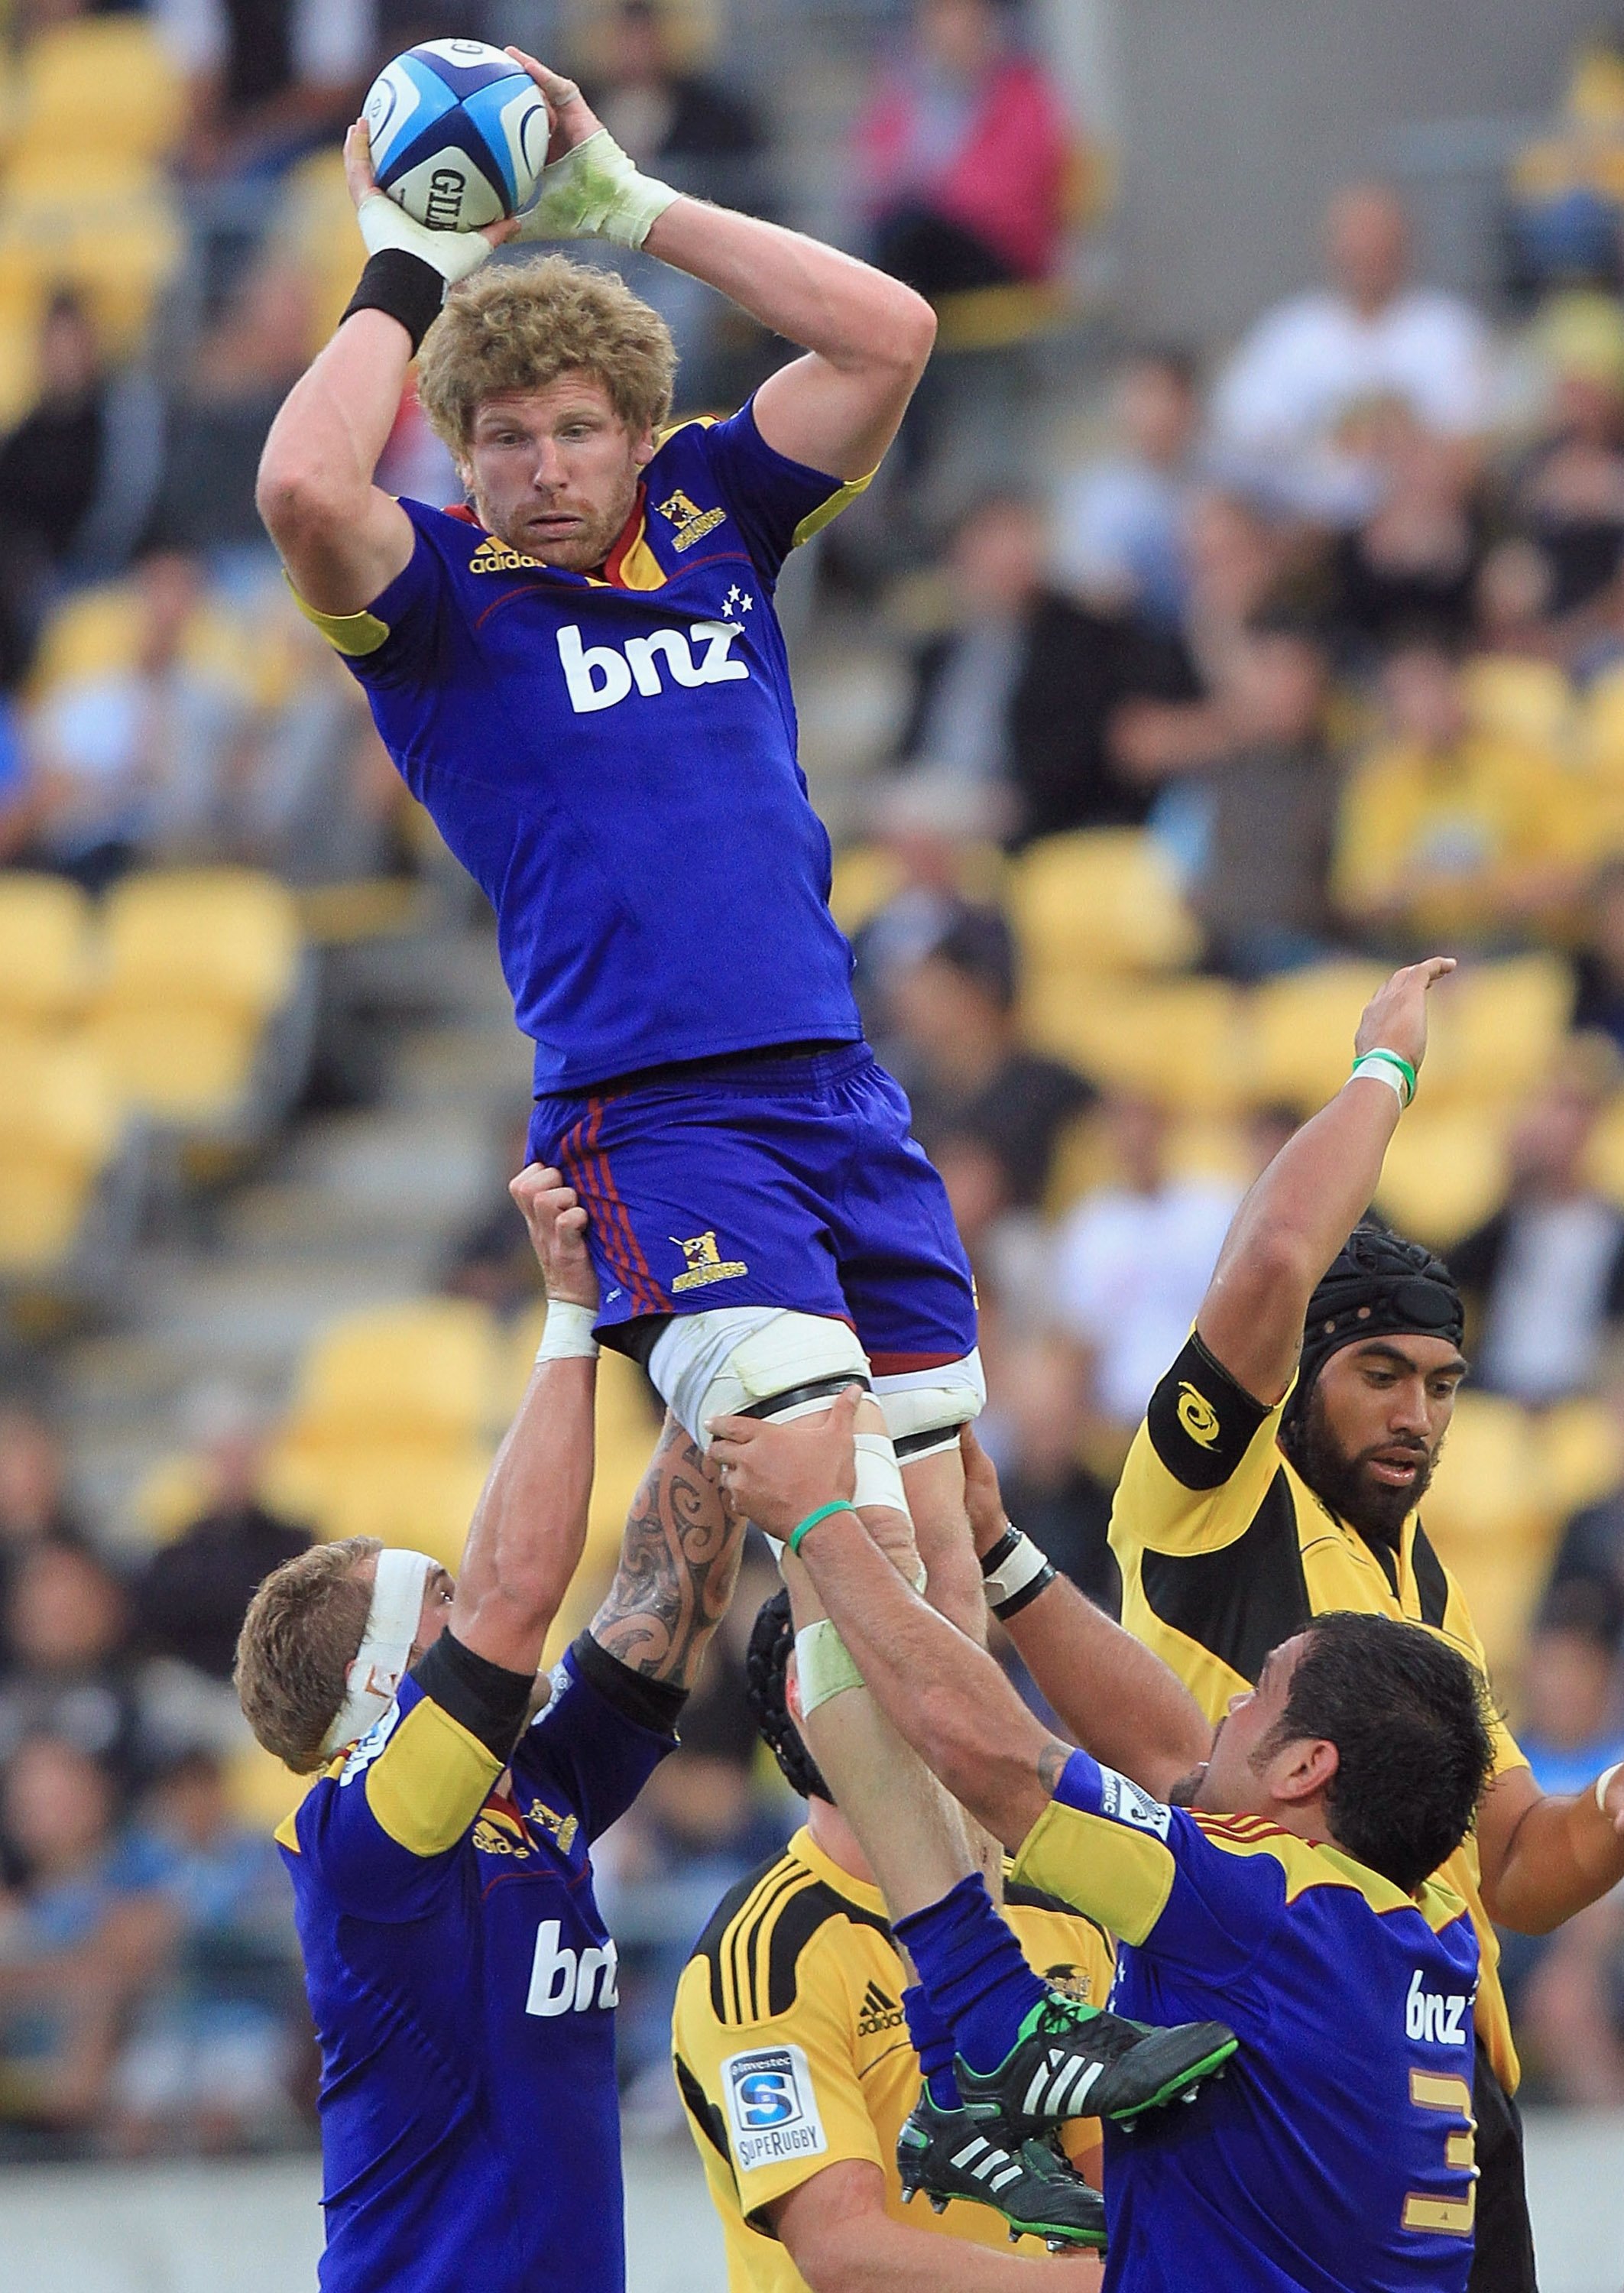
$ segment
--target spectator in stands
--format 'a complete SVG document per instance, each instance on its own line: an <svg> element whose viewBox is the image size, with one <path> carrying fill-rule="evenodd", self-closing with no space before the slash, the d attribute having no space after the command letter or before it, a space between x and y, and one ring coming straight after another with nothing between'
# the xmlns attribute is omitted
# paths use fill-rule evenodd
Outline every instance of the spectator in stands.
<svg viewBox="0 0 1624 2293"><path fill-rule="evenodd" d="M0 1819L7 1848L23 1874L19 1890L0 1907L0 2122L40 2135L85 2138L102 2118L120 2030L131 2000L162 1965L175 1931L173 1911L155 1887L151 1858L118 1838L114 1780L82 1744L69 1737L36 1732L13 1750L0 1781Z"/></svg>
<svg viewBox="0 0 1624 2293"><path fill-rule="evenodd" d="M1555 134L1527 147L1517 156L1510 173L1507 216L1507 282L1514 291L1529 297L1560 287L1613 289L1620 283L1620 230L1624 223L1624 202L1620 201L1620 161L1624 157L1624 58L1614 43L1604 37L1585 45L1575 58Z"/></svg>
<svg viewBox="0 0 1624 2293"><path fill-rule="evenodd" d="M137 1633L145 1652L174 1660L213 1681L230 1687L238 1632L254 1592L271 1571L310 1546L311 1532L269 1509L261 1497L267 1429L263 1416L240 1391L216 1385L192 1396L188 1413L191 1446L198 1452L208 1486L204 1509L176 1537L153 1552L133 1582L133 1600Z"/></svg>
<svg viewBox="0 0 1624 2293"><path fill-rule="evenodd" d="M201 182L273 175L302 154L326 142L336 143L357 112L371 71L380 61L377 0L256 0L248 7L225 0L152 0L158 29L188 83L190 120L180 159L184 174Z"/></svg>
<svg viewBox="0 0 1624 2293"><path fill-rule="evenodd" d="M912 43L884 80L857 129L856 157L870 209L873 260L933 300L975 289L1048 279L1057 264L1065 215L1071 141L1060 99L1039 63L1022 51L1014 35L1015 8L995 0L914 0Z"/></svg>
<svg viewBox="0 0 1624 2293"><path fill-rule="evenodd" d="M1055 1243L1052 1303L1058 1325L1087 1350L1092 1367L1092 1391L1098 1412L1119 1430L1124 1448L1168 1361L1184 1343L1241 1190L1230 1183L1174 1174L1169 1157L1171 1124L1166 1109L1146 1097L1121 1094L1108 1098L1105 1111L1115 1171L1111 1179L1081 1197L1063 1220Z"/></svg>
<svg viewBox="0 0 1624 2293"><path fill-rule="evenodd" d="M1046 581L1044 521L1030 501L1002 495L985 499L964 516L948 556L955 613L950 626L916 656L914 690L898 753L911 770L998 792L1006 801L1006 824L1014 843L1073 828L1137 824L1145 817L1148 798L1114 765L1106 737L1115 710L1135 695L1187 698L1196 688L1177 639L1151 632L1120 612L1099 612L1058 593Z"/></svg>
<svg viewBox="0 0 1624 2293"><path fill-rule="evenodd" d="M1386 185L1367 182L1342 190L1330 203L1325 233L1330 287L1291 298L1258 320L1218 381L1213 404L1214 449L1233 481L1304 515L1339 524L1355 523L1373 506L1375 473L1341 434L1350 417L1380 399L1397 398L1425 427L1456 440L1472 440L1486 427L1490 412L1489 344L1485 326L1470 306L1455 296L1412 284L1410 221L1399 195Z"/></svg>
<svg viewBox="0 0 1624 2293"><path fill-rule="evenodd" d="M1086 1462L1080 1449L1092 1409L1087 1357L1052 1330L991 1349L988 1357L989 1403L977 1431L997 1464L1009 1516L1090 1599L1115 1616L1120 1607L1120 1580L1108 1544L1111 1489Z"/></svg>
<svg viewBox="0 0 1624 2293"><path fill-rule="evenodd" d="M1571 902L1580 883L1588 826L1580 790L1567 783L1555 758L1470 723L1458 665L1438 646L1423 643L1394 650L1381 676L1387 734L1351 775L1341 811L1333 876L1333 894L1342 912L1383 946L1496 947L1514 941L1556 906Z"/></svg>
<svg viewBox="0 0 1624 2293"><path fill-rule="evenodd" d="M0 1677L10 1664L11 1608L17 1576L32 1552L53 1545L88 1550L91 1542L83 1519L68 1499L66 1462L60 1440L45 1419L27 1406L14 1405L0 1410Z"/></svg>
<svg viewBox="0 0 1624 2293"><path fill-rule="evenodd" d="M207 849L235 758L249 737L252 714L239 688L189 656L187 641L204 594L197 561L174 550L146 557L138 572L141 626L133 666L67 677L44 693L27 725L36 814L31 858L98 891L141 858Z"/></svg>
<svg viewBox="0 0 1624 2293"><path fill-rule="evenodd" d="M1624 1757L1624 1680L1620 1668L1620 1644L1624 1640L1624 1596L1609 1584L1568 1581L1547 1592L1531 1631L1522 1665L1522 1715L1518 1738L1542 1791L1577 1794L1604 1768Z"/></svg>
<svg viewBox="0 0 1624 2293"><path fill-rule="evenodd" d="M123 1589L103 1563L87 1550L60 1544L41 1544L28 1553L13 1578L8 1622L8 1666L0 1684L0 1767L31 1734L42 1732L61 1738L106 1767L119 1788L128 1788L140 1774L144 1751L139 1688L128 1646L126 1602Z"/></svg>
<svg viewBox="0 0 1624 2293"><path fill-rule="evenodd" d="M1473 1315L1475 1375L1486 1386L1536 1407L1593 1389L1608 1353L1624 1328L1624 1212L1597 1193L1587 1176L1586 1159L1596 1124L1614 1080L1617 1061L1608 1058L1604 1069L1573 1056L1520 1112L1509 1138L1510 1185L1505 1203L1488 1221L1450 1250L1450 1264Z"/></svg>
<svg viewBox="0 0 1624 2293"><path fill-rule="evenodd" d="M113 2145L125 2155L173 2148L213 2154L259 2145L290 2130L289 2084L300 2033L307 2027L289 1891L274 1843L265 1830L243 1825L232 1812L218 1758L196 1751L169 1765L149 1795L137 1843L150 1878L172 1914L173 1930L166 1964L137 2004L133 2029L112 2076Z"/></svg>
<svg viewBox="0 0 1624 2293"><path fill-rule="evenodd" d="M1572 1022L1574 1028L1604 1033L1624 1053L1624 859L1612 859L1597 871L1590 887L1584 931L1577 962L1577 987Z"/></svg>
<svg viewBox="0 0 1624 2293"><path fill-rule="evenodd" d="M492 1188L488 1204L453 1243L441 1287L455 1295L473 1299L505 1318L537 1304L545 1295L538 1264L523 1220L517 1213L507 1188L507 1176L525 1167L529 1114L528 1106L505 1127L505 1140L498 1158L503 1175Z"/></svg>
<svg viewBox="0 0 1624 2293"><path fill-rule="evenodd" d="M1092 1090L1071 1068L1022 1048L1015 1011L1015 952L1008 925L998 910L962 906L938 939L894 983L890 1004L896 1031L888 1049L893 1069L909 1095L917 1134L928 1149L937 1138L965 1131L986 1142L1006 1168L1010 1203L1026 1207L1041 1202L1059 1133L1093 1100Z"/></svg>
<svg viewBox="0 0 1624 2293"><path fill-rule="evenodd" d="M602 69L583 77L595 116L639 167L699 197L762 213L762 163L768 143L762 125L748 102L709 76L683 68L673 51L670 0L617 0L603 28Z"/></svg>
<svg viewBox="0 0 1624 2293"><path fill-rule="evenodd" d="M1112 393L1113 448L1070 474L1058 489L1054 515L1053 570L1056 581L1095 612L1125 612L1161 630L1179 628L1191 592L1186 529L1193 502L1197 467L1194 448L1201 415L1194 361L1180 350L1151 348L1130 355L1115 377Z"/></svg>
<svg viewBox="0 0 1624 2293"><path fill-rule="evenodd" d="M1483 548L1483 523L1474 499L1474 465L1458 442L1426 428L1404 402L1395 399L1372 411L1361 426L1367 458L1377 477L1380 498L1363 523L1337 536L1331 554L1327 619L1337 637L1361 665L1398 639L1422 634L1450 648L1464 644L1473 627L1476 581Z"/></svg>
<svg viewBox="0 0 1624 2293"><path fill-rule="evenodd" d="M1507 507L1513 528L1537 549L1547 571L1547 613L1563 621L1596 603L1617 579L1624 553L1624 320L1614 306L1597 312L1570 310L1563 325L1553 312L1542 329L1551 376L1549 401L1539 433L1513 474Z"/></svg>
<svg viewBox="0 0 1624 2293"><path fill-rule="evenodd" d="M110 369L102 354L90 313L77 292L63 287L50 298L42 324L37 353L38 391L31 409L0 443L0 527L7 556L35 577L107 578L121 571L142 531L158 482L162 439L162 406L150 380L138 370Z"/></svg>
<svg viewBox="0 0 1624 2293"><path fill-rule="evenodd" d="M1340 765L1326 739L1330 666L1324 646L1310 628L1284 615L1266 615L1220 656L1209 698L1190 705L1139 704L1119 715L1112 735L1123 766L1148 785L1176 781L1200 805L1188 854L1191 899L1207 931L1209 961L1221 971L1251 981L1324 955L1329 928L1327 887L1340 792Z"/></svg>
<svg viewBox="0 0 1624 2293"><path fill-rule="evenodd" d="M154 537L168 548L213 554L214 570L271 582L279 579L277 563L255 506L255 485L260 453L275 412L311 354L313 314L310 282L296 265L275 258L255 264L238 283L222 316L204 336L190 362L183 387L170 412Z"/></svg>

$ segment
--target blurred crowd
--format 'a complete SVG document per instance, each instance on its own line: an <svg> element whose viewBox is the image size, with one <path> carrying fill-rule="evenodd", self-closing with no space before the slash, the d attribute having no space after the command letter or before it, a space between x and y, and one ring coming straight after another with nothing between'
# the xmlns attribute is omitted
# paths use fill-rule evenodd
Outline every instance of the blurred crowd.
<svg viewBox="0 0 1624 2293"><path fill-rule="evenodd" d="M1403 196L1377 181L1343 188L1323 217L1322 279L1220 346L1131 343L1089 366L1061 425L1011 437L1071 318L1071 255L1103 210L1109 170L1068 112L1024 9L1000 0L802 0L801 15L872 43L869 96L839 161L846 238L938 304L944 349L881 489L820 544L813 626L835 654L852 612L889 655L896 702L887 758L851 789L835 888L869 1028L945 1178L979 1277L991 1398L983 1428L1015 1518L1095 1600L1117 1597L1106 1535L1113 1478L1154 1381L1179 1349L1239 1196L1310 1099L1263 1063L1227 1089L1212 1036L1262 1025L1274 997L1444 947L1483 979L1534 982L1539 1057L1491 1044L1432 1155L1476 1177L1412 1220L1445 1250L1470 1300L1474 1389L1451 1461L1506 1552L1441 1536L1475 1602L1506 1588L1491 1652L1539 1781L1563 1790L1624 1752L1624 55L1587 49L1548 130L1507 176L1492 308L1428 284ZM0 890L46 878L101 900L154 871L229 864L310 893L438 866L346 677L293 612L253 510L253 470L274 407L347 297L357 265L335 144L379 61L421 36L520 37L571 68L638 162L709 196L807 220L774 95L710 9L672 0L155 1L148 14L37 0L18 29L12 144L0 150L0 312L17 321L0 387ZM229 1685L234 1633L254 1584L335 1518L268 1495L268 1423L232 1392L197 1394L177 1429L198 1492L142 1551L77 1504L45 1338L24 1347L39 1403L0 1412L0 2155L243 2148L309 2138L312 2067L286 1894ZM715 1901L794 1821L745 1715L742 1645L772 1565L755 1554L673 1759L605 1847L603 1900L622 1949L627 2106L654 2127L670 2119L666 2022L675 1972ZM1624 1906L1612 1900L1507 1959L1533 2092L1560 2101L1624 2103ZM111 42L145 72L166 130L64 180L38 60ZM779 352L702 288L626 256L680 339L684 408L737 402ZM1055 957L1038 926L1042 882L1101 884L1116 866L1134 929L1162 901L1169 937L1143 964ZM503 1195L449 1252L443 1287L503 1331L534 1314L536 1268ZM408 399L380 474L396 490L449 501L456 474ZM93 198L148 216L140 259L100 265ZM1152 1060L1142 1046L1178 998L1192 1026Z"/></svg>

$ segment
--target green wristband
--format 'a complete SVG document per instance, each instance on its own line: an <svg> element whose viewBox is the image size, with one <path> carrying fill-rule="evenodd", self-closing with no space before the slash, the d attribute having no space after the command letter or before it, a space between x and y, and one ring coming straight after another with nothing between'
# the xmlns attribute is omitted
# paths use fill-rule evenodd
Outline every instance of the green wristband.
<svg viewBox="0 0 1624 2293"><path fill-rule="evenodd" d="M1416 1067L1401 1055L1386 1048L1377 1048L1355 1058L1352 1071L1352 1076L1357 1076L1372 1063L1378 1063L1395 1071L1403 1080L1402 1103L1407 1107L1415 1098L1418 1078Z"/></svg>
<svg viewBox="0 0 1624 2293"><path fill-rule="evenodd" d="M788 1552L798 1556L800 1546L804 1539L812 1528L834 1514L855 1510L849 1500L836 1500L825 1504L806 1516L789 1535L787 1543Z"/></svg>

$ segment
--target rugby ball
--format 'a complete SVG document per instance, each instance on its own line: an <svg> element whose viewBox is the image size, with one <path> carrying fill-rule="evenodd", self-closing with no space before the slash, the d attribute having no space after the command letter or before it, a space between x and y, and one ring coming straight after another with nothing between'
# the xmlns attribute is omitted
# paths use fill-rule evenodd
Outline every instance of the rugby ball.
<svg viewBox="0 0 1624 2293"><path fill-rule="evenodd" d="M547 150L548 127L545 98L526 73L503 50L481 41L449 37L419 44L389 63L371 85L363 110L377 186L418 222L436 230L473 231L517 213L530 203Z"/></svg>

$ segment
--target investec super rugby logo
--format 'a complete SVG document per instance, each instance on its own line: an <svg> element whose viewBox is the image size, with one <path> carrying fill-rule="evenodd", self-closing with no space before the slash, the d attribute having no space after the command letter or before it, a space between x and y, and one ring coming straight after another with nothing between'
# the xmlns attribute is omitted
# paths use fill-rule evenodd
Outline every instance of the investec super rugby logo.
<svg viewBox="0 0 1624 2293"><path fill-rule="evenodd" d="M665 691L661 664L677 686L692 688L748 678L748 662L731 659L731 648L742 633L741 624L727 620L701 620L690 624L686 636L674 628L661 628L645 636L629 637L620 648L606 644L585 645L579 626L569 625L557 631L557 649L573 711L594 714L619 704L635 689L641 695L656 696Z"/></svg>

